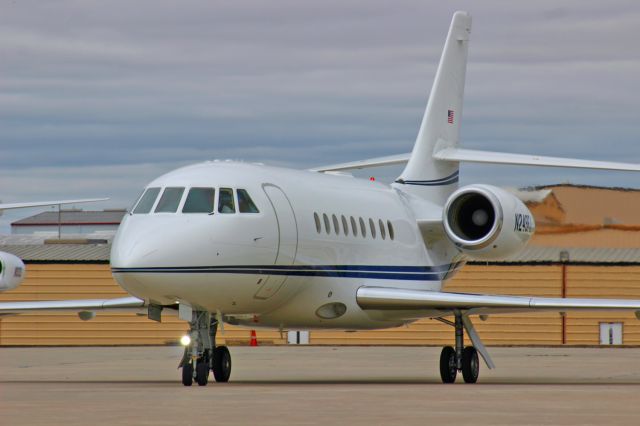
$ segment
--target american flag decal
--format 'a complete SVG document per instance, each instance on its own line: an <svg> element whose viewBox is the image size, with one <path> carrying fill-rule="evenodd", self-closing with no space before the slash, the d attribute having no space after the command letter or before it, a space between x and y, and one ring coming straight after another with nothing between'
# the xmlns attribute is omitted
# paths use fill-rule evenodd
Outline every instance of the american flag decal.
<svg viewBox="0 0 640 426"><path fill-rule="evenodd" d="M452 110L448 110L448 120L447 120L449 124L453 124L454 122L454 111Z"/></svg>

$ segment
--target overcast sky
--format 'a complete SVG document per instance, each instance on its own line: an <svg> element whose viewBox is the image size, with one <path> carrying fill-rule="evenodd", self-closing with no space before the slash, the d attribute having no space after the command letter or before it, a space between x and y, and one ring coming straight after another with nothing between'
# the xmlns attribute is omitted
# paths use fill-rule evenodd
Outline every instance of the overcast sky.
<svg viewBox="0 0 640 426"><path fill-rule="evenodd" d="M301 168L409 151L413 145L452 13L458 9L469 10L473 19L461 145L469 148L620 161L640 162L640 1L481 1L260 1L178 1L0 0L0 199L6 202L98 196L110 197L112 201L92 207L127 207L148 181L178 166L208 159L238 159ZM478 182L517 186L564 182L640 187L639 174L491 166L462 166L462 184ZM7 212L0 220L0 233L11 220L33 212ZM397 170L379 171L391 177Z"/></svg>

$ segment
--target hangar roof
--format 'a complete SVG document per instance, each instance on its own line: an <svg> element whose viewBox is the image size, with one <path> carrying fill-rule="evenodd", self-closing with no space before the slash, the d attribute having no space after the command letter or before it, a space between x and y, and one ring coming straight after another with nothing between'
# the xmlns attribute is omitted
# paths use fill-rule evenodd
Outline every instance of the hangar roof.
<svg viewBox="0 0 640 426"><path fill-rule="evenodd" d="M11 223L11 226L31 226L54 225L78 225L119 225L123 217L127 211L123 209L118 209L98 211L86 211L78 209L66 210L62 209L59 216L58 211L46 211Z"/></svg>
<svg viewBox="0 0 640 426"><path fill-rule="evenodd" d="M517 195L526 202L538 222L547 222L544 217L548 210L558 209L562 211L561 220L558 224L571 224L592 225L615 224L640 225L640 216L636 213L640 208L640 190L631 188L615 188L565 184L560 184L518 190ZM555 197L556 205L548 205L549 196Z"/></svg>

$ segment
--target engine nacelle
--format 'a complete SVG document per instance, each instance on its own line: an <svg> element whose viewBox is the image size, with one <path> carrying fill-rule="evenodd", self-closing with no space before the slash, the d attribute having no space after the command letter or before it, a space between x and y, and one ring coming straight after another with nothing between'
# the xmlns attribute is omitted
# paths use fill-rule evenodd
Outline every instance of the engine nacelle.
<svg viewBox="0 0 640 426"><path fill-rule="evenodd" d="M10 290L18 287L25 277L25 266L22 260L12 254L4 252L0 252L0 291Z"/></svg>
<svg viewBox="0 0 640 426"><path fill-rule="evenodd" d="M443 224L448 238L464 253L471 259L486 260L500 259L516 253L525 246L535 230L533 216L521 200L503 189L488 185L470 185L461 188L454 192L448 199L443 212Z"/></svg>

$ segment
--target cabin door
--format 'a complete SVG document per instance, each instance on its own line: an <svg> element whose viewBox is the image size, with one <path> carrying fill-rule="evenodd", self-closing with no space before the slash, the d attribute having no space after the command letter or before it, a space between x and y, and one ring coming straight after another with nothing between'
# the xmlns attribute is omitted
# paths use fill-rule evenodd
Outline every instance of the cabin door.
<svg viewBox="0 0 640 426"><path fill-rule="evenodd" d="M277 186L270 184L264 184L263 188L270 201L276 217L279 237L277 255L275 261L275 265L280 265L284 266L293 264L297 253L298 235L296 218L290 202L284 192ZM287 279L286 268L283 268L279 274L273 274L268 277L255 295L257 299L267 299L274 295L280 289Z"/></svg>

